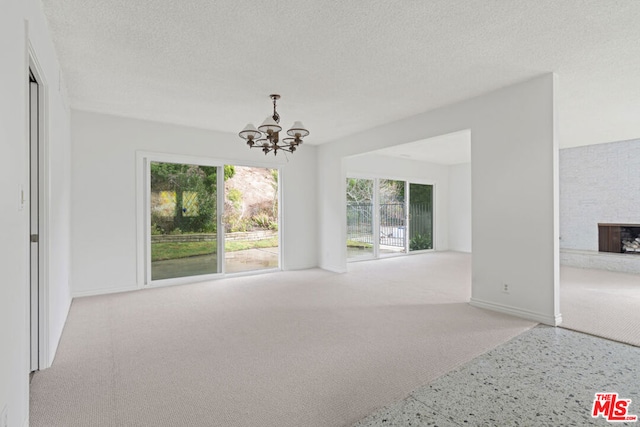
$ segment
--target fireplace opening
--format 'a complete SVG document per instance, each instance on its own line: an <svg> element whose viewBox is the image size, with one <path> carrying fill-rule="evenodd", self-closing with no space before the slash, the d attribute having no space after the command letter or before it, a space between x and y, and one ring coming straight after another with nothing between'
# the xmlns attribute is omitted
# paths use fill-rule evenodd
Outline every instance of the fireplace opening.
<svg viewBox="0 0 640 427"><path fill-rule="evenodd" d="M621 233L622 245L623 245L622 249L624 253L640 253L640 227L621 227Z"/></svg>
<svg viewBox="0 0 640 427"><path fill-rule="evenodd" d="M599 237L599 252L607 252L631 254L640 254L640 224L608 224L598 223Z"/></svg>

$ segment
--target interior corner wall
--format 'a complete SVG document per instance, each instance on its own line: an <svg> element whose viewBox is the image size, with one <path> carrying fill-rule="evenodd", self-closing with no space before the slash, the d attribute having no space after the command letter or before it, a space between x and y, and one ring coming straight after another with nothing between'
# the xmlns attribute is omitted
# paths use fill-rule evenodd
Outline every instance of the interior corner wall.
<svg viewBox="0 0 640 427"><path fill-rule="evenodd" d="M343 158L379 149L467 129L471 129L472 189L472 304L550 324L561 322L558 302L559 260L558 231L557 150L554 90L556 77L552 74L544 75L462 102L372 129L319 147L319 159L324 167L318 169L318 204L320 208L319 226L321 231L319 258L321 267L339 271L346 268L344 242L346 237L344 195L345 190ZM519 242L527 242L513 251L514 234ZM504 284L508 284L508 292L503 291Z"/></svg>
<svg viewBox="0 0 640 427"><path fill-rule="evenodd" d="M406 181L413 183L434 185L434 222L435 250L444 251L449 249L449 167L444 165L379 155L372 153L345 158L345 164L346 176L356 175L360 177L368 177L394 179Z"/></svg>
<svg viewBox="0 0 640 427"><path fill-rule="evenodd" d="M472 248L472 235L471 224L472 220L471 189L471 163L450 165L449 168L449 191L448 195L449 213L449 219L448 223L449 227L449 250L470 253Z"/></svg>
<svg viewBox="0 0 640 427"><path fill-rule="evenodd" d="M638 179L640 167L640 140L632 140L569 148L560 150L560 247L567 250L598 251L598 223L640 223L638 208L640 197L640 183Z"/></svg>
<svg viewBox="0 0 640 427"><path fill-rule="evenodd" d="M29 187L28 120L28 92L29 44L38 62L46 88L45 110L48 115L45 124L46 142L49 159L47 167L49 192L48 223L49 233L48 242L50 257L47 275L49 303L46 308L48 315L48 331L43 331L50 350L46 364L51 362L65 322L70 302L69 285L69 218L70 177L68 173L70 149L69 134L69 113L56 55L39 0L5 0L0 15L0 55L2 62L0 74L0 178L6 195L0 199L0 221L3 225L3 235L0 256L2 263L3 284L0 288L0 398L0 412L6 407L9 427L27 426L29 411L29 334L28 315L29 293L29 214L28 191ZM21 208L21 188L25 191L27 200Z"/></svg>
<svg viewBox="0 0 640 427"><path fill-rule="evenodd" d="M282 268L287 270L317 267L316 199L312 192L316 187L316 147L307 144L292 155L266 156L258 150L249 150L237 135L169 124L72 110L72 222L72 270L73 294L79 296L138 289L144 285L138 282L138 269L145 260L137 259L137 199L141 197L136 186L136 156L138 151L196 157L221 161L228 164L277 168L281 170L280 182L282 194Z"/></svg>

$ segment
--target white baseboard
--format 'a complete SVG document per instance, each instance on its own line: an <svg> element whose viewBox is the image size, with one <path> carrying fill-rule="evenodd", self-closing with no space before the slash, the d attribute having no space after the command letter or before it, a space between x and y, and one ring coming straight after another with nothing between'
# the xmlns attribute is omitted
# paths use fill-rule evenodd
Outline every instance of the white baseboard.
<svg viewBox="0 0 640 427"><path fill-rule="evenodd" d="M316 264L298 264L300 265L292 264L287 264L282 267L282 271L293 271L308 270L317 268L321 268Z"/></svg>
<svg viewBox="0 0 640 427"><path fill-rule="evenodd" d="M348 272L346 266L321 265L318 267L324 270L336 273L344 273Z"/></svg>
<svg viewBox="0 0 640 427"><path fill-rule="evenodd" d="M109 294L139 290L140 288L134 285L135 286L131 286L116 288L101 289L86 291L76 291L72 292L72 298L92 296Z"/></svg>
<svg viewBox="0 0 640 427"><path fill-rule="evenodd" d="M486 309L511 315L523 318L541 323L552 326L558 326L562 321L561 314L553 316L519 308L471 298L470 305L480 308Z"/></svg>
<svg viewBox="0 0 640 427"><path fill-rule="evenodd" d="M55 358L57 351L62 335L63 330L69 315L73 298L72 296L68 301L66 307L64 311L65 313L63 325L62 329L55 335L53 341L50 337L47 341L46 348L44 355L44 365L40 366L40 370L46 369L51 367Z"/></svg>

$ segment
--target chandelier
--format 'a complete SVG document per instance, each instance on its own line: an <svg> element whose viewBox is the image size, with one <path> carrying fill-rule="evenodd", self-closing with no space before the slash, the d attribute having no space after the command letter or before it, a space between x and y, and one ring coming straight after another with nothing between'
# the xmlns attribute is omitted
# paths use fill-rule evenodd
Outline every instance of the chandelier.
<svg viewBox="0 0 640 427"><path fill-rule="evenodd" d="M303 142L302 138L308 136L309 132L300 121L295 121L292 127L286 132L289 137L280 140L280 132L283 128L279 125L280 117L276 110L276 102L281 96L277 94L271 94L270 97L273 102L273 115L267 117L261 125L257 128L251 123L247 124L243 130L238 135L245 140L250 148L260 148L266 154L273 151L276 156L279 150L292 153L296 151L297 147Z"/></svg>

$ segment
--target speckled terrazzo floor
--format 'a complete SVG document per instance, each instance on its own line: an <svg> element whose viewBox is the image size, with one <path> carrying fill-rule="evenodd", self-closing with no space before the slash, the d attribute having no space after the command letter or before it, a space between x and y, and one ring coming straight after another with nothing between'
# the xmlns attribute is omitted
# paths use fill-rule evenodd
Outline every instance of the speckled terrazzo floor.
<svg viewBox="0 0 640 427"><path fill-rule="evenodd" d="M629 414L640 415L640 348L564 329L538 326L477 358L465 365L416 390L403 400L379 411L356 423L353 427L404 426L531 426L640 425L640 421L633 423L610 423L603 418L592 418L591 413L595 392L617 392L620 398L631 399Z"/></svg>

